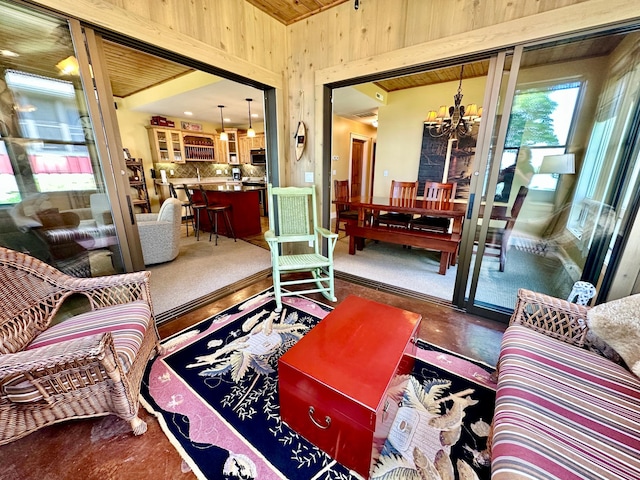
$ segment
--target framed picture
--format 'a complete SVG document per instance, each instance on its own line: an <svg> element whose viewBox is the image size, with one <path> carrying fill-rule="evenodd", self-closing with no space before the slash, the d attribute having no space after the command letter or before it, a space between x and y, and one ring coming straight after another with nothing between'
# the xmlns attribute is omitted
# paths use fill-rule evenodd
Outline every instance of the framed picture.
<svg viewBox="0 0 640 480"><path fill-rule="evenodd" d="M195 123L183 121L181 123L181 128L184 130L202 132L203 130L202 124Z"/></svg>
<svg viewBox="0 0 640 480"><path fill-rule="evenodd" d="M418 176L419 185L418 192L419 196L423 195L425 181L456 183L456 199L468 199L473 160L475 155L476 138L473 134L453 141L449 152L449 137L434 137L430 134L426 125L424 126ZM447 170L445 176L445 166Z"/></svg>

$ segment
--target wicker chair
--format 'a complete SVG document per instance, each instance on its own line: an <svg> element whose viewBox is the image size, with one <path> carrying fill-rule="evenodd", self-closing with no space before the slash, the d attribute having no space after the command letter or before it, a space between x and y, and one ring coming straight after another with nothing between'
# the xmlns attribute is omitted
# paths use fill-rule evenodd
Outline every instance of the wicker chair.
<svg viewBox="0 0 640 480"><path fill-rule="evenodd" d="M39 260L21 253L0 247L0 411L0 445L16 440L42 427L69 419L114 414L128 421L136 435L146 432L146 424L138 417L139 393L143 372L152 354L160 349L154 320L149 288L149 271L93 278L78 278L69 276ZM92 311L73 316L52 326L52 320L66 299L71 296L85 296Z"/></svg>
<svg viewBox="0 0 640 480"><path fill-rule="evenodd" d="M293 295L318 292L331 301L337 301L334 291L333 251L339 236L318 225L317 221L315 187L274 187L268 183L269 211L269 229L264 235L271 252L275 297L278 311L282 310L282 297ZM291 292L281 289L289 285L315 283L315 288ZM295 272L311 272L313 278L301 278L282 280L283 276ZM321 253L323 237L328 240L328 250L326 256ZM307 253L309 246L313 247L313 253ZM296 253L301 249L305 249L305 253Z"/></svg>

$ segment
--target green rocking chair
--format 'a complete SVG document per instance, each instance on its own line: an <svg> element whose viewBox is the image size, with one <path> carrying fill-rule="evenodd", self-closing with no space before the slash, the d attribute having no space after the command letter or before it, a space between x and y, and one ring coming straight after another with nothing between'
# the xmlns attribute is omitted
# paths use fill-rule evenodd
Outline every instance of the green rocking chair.
<svg viewBox="0 0 640 480"><path fill-rule="evenodd" d="M320 292L332 302L338 301L334 293L334 279L333 252L339 235L317 225L315 187L274 187L268 183L269 213L269 229L265 234L265 238L270 248L272 261L274 289L278 312L282 309L282 296ZM290 285L316 283L315 288L295 292L283 291L282 288ZM313 278L299 278L282 280L283 275L296 272L311 272ZM328 249L327 256L321 255L322 238L328 238ZM313 247L313 252L307 253L309 247Z"/></svg>

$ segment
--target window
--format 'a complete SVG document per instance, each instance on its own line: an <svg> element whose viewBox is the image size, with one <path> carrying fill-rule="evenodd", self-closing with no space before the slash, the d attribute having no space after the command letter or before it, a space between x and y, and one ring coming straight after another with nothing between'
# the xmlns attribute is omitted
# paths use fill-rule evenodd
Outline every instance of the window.
<svg viewBox="0 0 640 480"><path fill-rule="evenodd" d="M20 136L25 139L32 139L25 145L34 180L40 192L49 192L75 190L95 190L96 186L91 158L86 143L76 101L76 92L73 84L68 81L48 78L8 69L4 75L13 96L17 111ZM21 199L11 163L4 142L0 142L0 184L3 188L0 203L18 203Z"/></svg>
<svg viewBox="0 0 640 480"><path fill-rule="evenodd" d="M508 128L504 152L501 163L501 170L515 164L517 157L523 153L521 150L526 147L532 175L528 185L530 189L545 191L555 191L558 179L556 174L546 173L537 173L540 169L545 156L565 153L581 88L581 82L572 82L529 88L517 91L515 96Z"/></svg>

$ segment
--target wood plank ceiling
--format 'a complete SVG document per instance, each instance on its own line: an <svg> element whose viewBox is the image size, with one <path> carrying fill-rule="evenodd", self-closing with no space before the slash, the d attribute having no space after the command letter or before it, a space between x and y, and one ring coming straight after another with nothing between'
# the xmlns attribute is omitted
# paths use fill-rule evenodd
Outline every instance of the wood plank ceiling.
<svg viewBox="0 0 640 480"><path fill-rule="evenodd" d="M320 12L344 3L350 0L244 0L284 24L289 25L309 17Z"/></svg>

